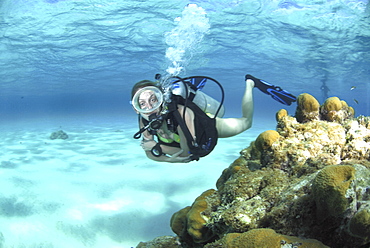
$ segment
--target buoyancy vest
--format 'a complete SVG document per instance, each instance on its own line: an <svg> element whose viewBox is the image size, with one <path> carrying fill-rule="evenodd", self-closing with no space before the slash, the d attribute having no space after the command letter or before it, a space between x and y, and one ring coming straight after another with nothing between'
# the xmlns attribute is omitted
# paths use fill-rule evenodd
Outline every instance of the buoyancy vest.
<svg viewBox="0 0 370 248"><path fill-rule="evenodd" d="M167 105L168 111L164 121L167 125L168 130L174 133L175 136L178 135L177 129L179 125L183 131L186 138L192 160L199 160L199 158L207 155L213 150L217 143L218 137L216 126L216 119L210 117L204 112L194 103L190 100L183 99L181 96L175 95L171 95L171 102ZM178 105L183 105L190 109L194 112L194 117L195 139L194 139L189 130L184 120L181 116L178 109ZM169 140L172 142L165 142L157 133L155 134L158 138L158 143L174 147L180 147L179 140ZM141 119L145 127L149 122L143 118Z"/></svg>
<svg viewBox="0 0 370 248"><path fill-rule="evenodd" d="M174 96L175 100L174 103L180 104L185 106L189 108L194 112L194 116L195 140L193 138L185 122L178 111L174 112L175 117L179 123L180 126L183 131L185 136L187 140L187 144L194 160L199 160L199 158L207 155L213 150L217 143L218 137L216 126L216 119L210 117L204 112L194 103L191 101L187 101L181 97L177 96Z"/></svg>

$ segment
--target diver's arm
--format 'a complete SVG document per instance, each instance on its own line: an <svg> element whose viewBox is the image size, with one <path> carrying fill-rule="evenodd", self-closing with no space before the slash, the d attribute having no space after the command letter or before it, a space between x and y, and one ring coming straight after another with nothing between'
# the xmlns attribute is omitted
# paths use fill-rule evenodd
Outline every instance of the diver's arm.
<svg viewBox="0 0 370 248"><path fill-rule="evenodd" d="M189 147L188 147L186 138L180 127L178 127L178 131L180 138L180 148L176 147L169 146L162 144L160 146L164 154L158 157L153 155L151 151L152 149L157 143L154 139L154 136L150 134L146 130L143 134L143 139L141 145L145 152L148 158L158 162L184 163L191 162L189 151ZM190 132L195 140L194 116L193 111L187 108L185 112L185 121L188 128ZM183 106L179 105L178 111L183 118Z"/></svg>
<svg viewBox="0 0 370 248"><path fill-rule="evenodd" d="M151 152L152 151L146 151L146 153L147 157L155 161L160 162L179 163L187 163L191 161L191 160L190 156L184 157L180 157L179 155L183 153L183 150L180 149L179 151L170 156L164 155L162 155L159 157L154 156Z"/></svg>
<svg viewBox="0 0 370 248"><path fill-rule="evenodd" d="M153 136L148 133L146 135L144 132L143 139L141 145L146 154L148 158L158 162L182 163L186 163L191 161L189 154L186 155L188 156L179 156L184 153L183 152L182 148L168 146L161 144L160 146L164 154L158 157L153 155L151 151L152 149L157 143L154 139Z"/></svg>
<svg viewBox="0 0 370 248"><path fill-rule="evenodd" d="M181 149L181 148L168 146L163 144L160 145L161 149L162 149L163 155L162 155L158 157L153 155L151 151L154 146L158 144L157 143L154 139L145 138L145 135L144 138L141 143L141 145L147 156L149 158L155 161L160 162L184 163L190 162L190 157L188 153L187 156L179 156L185 152Z"/></svg>

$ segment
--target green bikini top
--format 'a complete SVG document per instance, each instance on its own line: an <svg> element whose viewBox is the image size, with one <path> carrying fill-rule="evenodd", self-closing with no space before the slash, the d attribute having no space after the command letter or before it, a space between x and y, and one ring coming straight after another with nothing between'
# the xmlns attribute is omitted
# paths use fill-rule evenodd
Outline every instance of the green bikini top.
<svg viewBox="0 0 370 248"><path fill-rule="evenodd" d="M177 142L175 143L180 143L180 136L178 134L174 133L173 134L173 139L163 137L158 133L156 134L157 136L162 142L170 144L169 143Z"/></svg>

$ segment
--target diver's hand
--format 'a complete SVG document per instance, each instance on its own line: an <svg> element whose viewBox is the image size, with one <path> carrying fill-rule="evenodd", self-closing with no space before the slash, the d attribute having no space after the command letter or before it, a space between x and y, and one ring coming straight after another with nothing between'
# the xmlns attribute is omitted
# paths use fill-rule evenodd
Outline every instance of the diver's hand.
<svg viewBox="0 0 370 248"><path fill-rule="evenodd" d="M141 142L141 146L144 151L151 151L151 150L157 143L157 142L153 140L149 140L143 139Z"/></svg>
<svg viewBox="0 0 370 248"><path fill-rule="evenodd" d="M187 156L188 157L184 157L178 156L183 153L183 150L181 150L177 152L170 157L168 157L168 162L175 163L187 163L191 161L191 155Z"/></svg>

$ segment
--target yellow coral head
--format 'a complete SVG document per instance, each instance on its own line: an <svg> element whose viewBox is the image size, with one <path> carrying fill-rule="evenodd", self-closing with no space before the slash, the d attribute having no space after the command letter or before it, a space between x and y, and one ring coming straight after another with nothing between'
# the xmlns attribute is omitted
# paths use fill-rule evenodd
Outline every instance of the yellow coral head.
<svg viewBox="0 0 370 248"><path fill-rule="evenodd" d="M309 112L318 111L320 106L319 102L316 99L316 98L311 95L307 93L303 93L299 95L297 101L298 107L306 112Z"/></svg>
<svg viewBox="0 0 370 248"><path fill-rule="evenodd" d="M288 113L286 109L280 109L276 114L276 121L278 121L282 119L283 117L288 116Z"/></svg>
<svg viewBox="0 0 370 248"><path fill-rule="evenodd" d="M278 140L280 136L278 132L274 130L268 130L266 131L265 131L258 136L255 143L258 150L263 150L267 149L272 146L273 143Z"/></svg>
<svg viewBox="0 0 370 248"><path fill-rule="evenodd" d="M338 111L342 109L342 104L341 100L337 97L331 97L327 99L326 100L323 105L324 109L329 112L330 111Z"/></svg>

